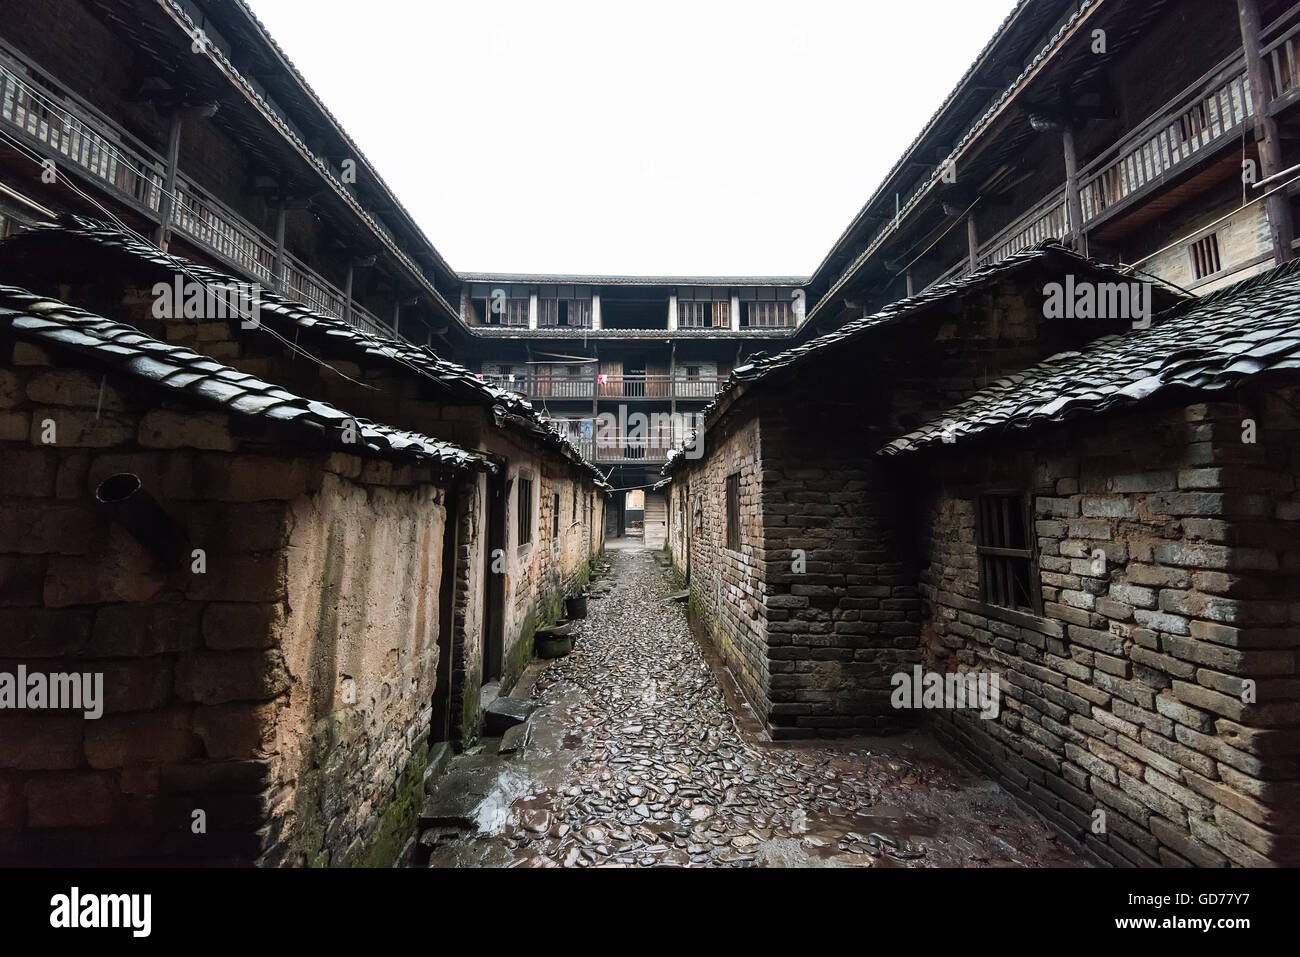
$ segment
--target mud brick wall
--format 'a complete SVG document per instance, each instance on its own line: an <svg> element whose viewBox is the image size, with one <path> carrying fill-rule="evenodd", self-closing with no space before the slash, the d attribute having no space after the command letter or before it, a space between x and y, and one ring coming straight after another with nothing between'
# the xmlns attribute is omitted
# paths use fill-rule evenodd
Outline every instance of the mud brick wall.
<svg viewBox="0 0 1300 957"><path fill-rule="evenodd" d="M582 523L581 496L593 487L588 479L579 476L575 467L557 457L539 455L536 449L500 432L485 443L507 458L506 533L506 575L503 691L511 687L532 656L533 632L542 625L553 623L564 616L563 598L587 582L591 555L589 530ZM528 542L522 545L523 531L519 526L520 477L532 479L532 526ZM574 525L571 510L575 483L579 491L578 525ZM558 536L556 532L555 498L559 495Z"/></svg>
<svg viewBox="0 0 1300 957"><path fill-rule="evenodd" d="M531 631L558 616L560 597L577 587L592 555L603 549L603 524L583 525L582 497L586 495L602 500L590 473L535 442L493 424L486 408L449 403L445 392L419 375L393 369L384 363L361 364L333 355L327 360L341 375L285 354L267 337L242 333L231 322L153 321L147 311L153 296L143 285L130 285L116 296L116 309L170 340L203 351L222 348L225 362L305 394L320 397L354 413L487 452L505 463L510 487L506 503L506 561L504 647L507 687L531 655ZM466 684L457 690L458 697L477 699L476 675L482 669L481 626L464 631L464 664L457 660L455 670L465 675ZM534 526L531 545L518 549L516 479L521 470L533 476ZM560 535L555 537L552 516L555 494L560 495ZM572 517L573 486L579 487L578 525ZM95 295L80 286L73 295ZM479 671L472 670L470 659L479 661Z"/></svg>
<svg viewBox="0 0 1300 957"><path fill-rule="evenodd" d="M674 487L689 504L684 526L692 540L680 550L679 568L685 571L685 547L690 547L690 602L692 613L717 647L748 700L761 718L771 714L772 692L766 631L763 571L765 547L760 501L764 481L758 421L751 419L741 424L709 431L705 458L690 462L674 477ZM739 524L740 552L726 548L726 486L728 475L739 474ZM700 509L698 535L690 523L697 501Z"/></svg>
<svg viewBox="0 0 1300 957"><path fill-rule="evenodd" d="M919 662L920 602L907 546L909 536L893 481L844 434L843 418L820 408L812 394L787 401L807 402L812 414L793 417L772 409L762 413L763 457L762 509L766 528L765 607L772 675L771 731L776 738L889 731L915 722L915 715L895 711L889 704L890 676ZM801 551L806 566L795 569L796 550Z"/></svg>
<svg viewBox="0 0 1300 957"><path fill-rule="evenodd" d="M384 361L359 362L357 353L312 343L312 351L328 363L329 369L288 352L272 336L240 329L237 322L156 319L152 316L154 275L106 275L102 263L93 258L62 264L49 277L40 270L25 279L72 304L133 325L158 338L191 348L303 395L327 401L354 414L484 451L505 462L512 480L521 467L534 474L535 530L533 547L519 551L513 523L517 514L513 490L507 498L507 561L503 660L508 678L516 678L531 654L531 630L555 617L563 593L576 587L591 557L604 547L604 527L598 520L587 532L571 523L572 485L602 504L597 517L603 520L603 499L590 473L550 450L492 422L489 411L481 406L454 404L445 390L419 373L396 369ZM453 693L461 708L453 711L462 738L472 740L477 728L482 631L480 609L462 614L452 671L464 681ZM561 532L557 548L552 549L552 495L561 496ZM460 576L467 588L482 573L470 570Z"/></svg>
<svg viewBox="0 0 1300 957"><path fill-rule="evenodd" d="M287 569L283 620L270 636L284 656L291 691L275 727L274 750L279 756L272 782L271 836L286 835L265 854L268 862L385 866L394 861L415 824L427 751L433 695L439 670L440 585L446 524L445 490L389 463L335 456L317 494L290 502L287 549L294 559Z"/></svg>
<svg viewBox="0 0 1300 957"><path fill-rule="evenodd" d="M483 652L486 529L485 499L487 494L487 476L480 475L461 483L457 511L458 529L452 617L450 710L452 718L452 737L465 748L478 737L481 721L480 698Z"/></svg>
<svg viewBox="0 0 1300 957"><path fill-rule="evenodd" d="M422 767L436 667L444 487L426 470L307 450L247 419L160 404L159 396L117 376L102 377L60 364L64 358L23 343L0 342L0 546L0 671L103 672L105 712L98 720L65 711L0 711L0 860L46 864L92 858L105 863L386 863L398 854L394 834L408 832ZM160 562L94 501L94 489L105 476L135 472L188 542L205 553L206 573ZM342 703L342 676L356 679L355 706ZM207 834L191 833L193 810L206 811ZM57 424L56 444L42 443L42 422Z"/></svg>
<svg viewBox="0 0 1300 957"><path fill-rule="evenodd" d="M998 775L1007 787L1113 864L1218 866L1298 862L1300 825L1300 597L1294 592L1300 501L1295 486L1300 420L1280 395L1263 393L1235 401L1120 415L1033 433L1033 442L993 442L912 462L912 481L931 490L920 494L922 573L928 659L938 671L987 670L1002 675L1002 709L994 721L961 711L933 711L934 727L946 741ZM1043 606L1041 617L999 609L981 603L975 550L974 496L989 486L1020 487L1033 493ZM1257 423L1257 443L1242 443L1244 418ZM1243 703L1243 679L1256 682L1255 703ZM1105 832L1093 833L1096 810L1105 812ZM1105 553L1104 569L1092 563L1097 548Z"/></svg>

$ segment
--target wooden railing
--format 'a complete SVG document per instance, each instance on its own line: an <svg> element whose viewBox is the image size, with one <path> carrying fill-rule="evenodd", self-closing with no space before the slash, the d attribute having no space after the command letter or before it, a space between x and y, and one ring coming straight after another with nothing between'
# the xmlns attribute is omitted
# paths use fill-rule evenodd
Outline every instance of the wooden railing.
<svg viewBox="0 0 1300 957"><path fill-rule="evenodd" d="M121 131L105 132L112 124L82 102L77 104L85 117L66 108L68 97L57 94L24 73L24 68L6 56L0 55L0 119L7 128L24 133L28 144L37 146L40 152L59 163L77 168L100 186L133 206L156 214L161 205L164 163L159 156ZM40 176L42 171L33 167L32 177Z"/></svg>
<svg viewBox="0 0 1300 957"><path fill-rule="evenodd" d="M494 387L517 392L535 398L578 399L605 398L624 399L712 399L724 381L714 376L689 378L659 374L607 374L595 377L520 374L512 376L484 373L481 378Z"/></svg>
<svg viewBox="0 0 1300 957"><path fill-rule="evenodd" d="M672 442L664 438L650 437L601 435L594 442L594 461L598 463L614 464L629 463L664 463L673 446Z"/></svg>
<svg viewBox="0 0 1300 957"><path fill-rule="evenodd" d="M598 380L598 392L601 397L640 398L670 398L670 376L663 374L631 374L609 374L601 375Z"/></svg>
<svg viewBox="0 0 1300 957"><path fill-rule="evenodd" d="M57 164L76 169L119 200L161 223L166 164L164 159L89 104L64 89L57 89L46 75L24 63L12 50L0 50L0 128L22 133L20 140ZM391 326L345 296L342 290L286 252L280 276L276 276L276 246L272 239L185 177L178 174L169 225L254 282L365 331L393 335Z"/></svg>
<svg viewBox="0 0 1300 957"><path fill-rule="evenodd" d="M1254 112L1243 53L1239 53L1172 99L1149 119L1080 170L1080 195L1084 228L1100 224L1125 204L1149 192L1206 153L1237 142L1245 125L1253 119ZM978 265L998 262L1045 239L1066 237L1070 227L1064 184L984 242L977 253ZM1300 90L1300 3L1267 28L1262 53L1268 66L1271 101ZM932 285L956 278L970 269L965 257L941 274Z"/></svg>

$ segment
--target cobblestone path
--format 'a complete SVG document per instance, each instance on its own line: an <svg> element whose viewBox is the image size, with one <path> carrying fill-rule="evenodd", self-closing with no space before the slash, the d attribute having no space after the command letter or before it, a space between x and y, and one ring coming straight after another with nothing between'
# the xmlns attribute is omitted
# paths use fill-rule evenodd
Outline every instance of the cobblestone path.
<svg viewBox="0 0 1300 957"><path fill-rule="evenodd" d="M674 587L652 551L610 550L609 593L590 602L590 617L577 623L574 652L534 669L532 693L539 705L520 751L493 763L492 783L476 811L477 832L451 840L425 837L433 866L1021 866L1086 864L1045 823L1025 813L996 785L965 769L923 734L813 744L768 743L743 703L735 710L701 647L689 633L684 606L666 600ZM485 753L455 759L485 761L496 744L488 741Z"/></svg>

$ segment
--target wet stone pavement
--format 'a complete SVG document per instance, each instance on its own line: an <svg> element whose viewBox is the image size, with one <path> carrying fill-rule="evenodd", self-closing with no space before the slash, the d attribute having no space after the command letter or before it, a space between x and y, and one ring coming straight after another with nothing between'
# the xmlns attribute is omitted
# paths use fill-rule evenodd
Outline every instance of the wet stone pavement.
<svg viewBox="0 0 1300 957"><path fill-rule="evenodd" d="M539 707L527 724L504 740L492 739L455 759L436 781L430 806L461 805L460 815L427 817L413 859L431 866L680 866L838 866L859 867L1087 865L1047 824L1021 810L997 785L964 768L924 734L801 744L764 741L753 715L729 686L730 676L715 670L688 628L684 605L667 600L675 588L653 551L611 548L601 597L591 599L589 618L576 622L574 650L566 657L534 664L522 680Z"/></svg>

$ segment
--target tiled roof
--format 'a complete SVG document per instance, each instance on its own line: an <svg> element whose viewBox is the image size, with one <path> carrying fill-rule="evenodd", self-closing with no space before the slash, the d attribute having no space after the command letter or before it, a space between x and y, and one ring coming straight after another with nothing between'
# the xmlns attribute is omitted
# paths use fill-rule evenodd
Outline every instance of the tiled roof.
<svg viewBox="0 0 1300 957"><path fill-rule="evenodd" d="M331 168L327 160L317 155L285 118L268 103L264 94L240 71L223 50L210 43L204 46L204 53L221 66L224 72L245 91L262 112L299 151L311 161L337 194L370 226L374 234L387 245L396 257L402 260L418 281L424 273L392 235L360 201L352 190L347 189ZM288 68L293 77L317 106L358 160L404 218L408 227L424 244L428 253L447 270L452 270L364 155L310 87L244 0L240 0L238 5ZM178 21L188 24L187 31L191 33L198 27L185 5L177 0L158 0ZM425 281L425 291L453 317L458 314L434 287L432 281Z"/></svg>
<svg viewBox="0 0 1300 957"><path fill-rule="evenodd" d="M73 351L116 373L136 378L175 393L177 398L233 414L289 425L310 434L313 440L342 451L420 464L430 464L461 470L496 471L489 458L447 442L353 417L329 404L304 398L179 345L161 342L128 325L117 323L16 287L0 285L0 323L21 340ZM355 423L357 442L344 441L348 423Z"/></svg>
<svg viewBox="0 0 1300 957"><path fill-rule="evenodd" d="M845 243L859 224L885 194L885 186L901 172L923 141L932 131L940 119L958 97L977 70L986 60L1004 37L1011 26L1024 11L1038 0L1018 0L997 28L992 36L952 89L882 180L881 185L854 217L849 226L837 240L814 272L813 278L819 277L835 251Z"/></svg>
<svg viewBox="0 0 1300 957"><path fill-rule="evenodd" d="M327 336L331 343L356 352L358 361L381 361L409 374L431 380L459 399L491 409L496 424L525 433L590 472L603 482L603 473L584 458L573 443L543 421L530 402L516 394L492 387L462 366L439 357L431 350L405 341L357 329L338 318L315 312L304 305L262 290L258 299L260 323L282 334L296 335L297 330L309 330ZM138 236L82 217L63 216L57 224L41 225L7 242L33 242L42 236L89 243L98 249L122 255L166 278L181 274L208 285L227 286L238 281L232 277L159 249Z"/></svg>
<svg viewBox="0 0 1300 957"><path fill-rule="evenodd" d="M1055 55L1080 21L1091 16L1100 6L1102 0L1079 0L1077 8L1059 27L1046 44L1023 68L1017 77L985 110L953 145L950 152L919 182L908 196L900 201L897 195L889 204L882 224L868 240L866 248L845 267L808 312L804 327L811 327L823 304L831 300L857 273L862 266L877 250L884 239L901 225L939 182L958 157L976 140L1010 100L1015 97L1045 62ZM924 136L924 132L900 159L884 182L855 219L856 224L871 208L887 201L886 186L892 177L911 160L912 152ZM990 43L995 43L1004 29L1021 10L1018 4ZM842 245L852 230L852 226L832 249L832 253ZM815 279L822 272L825 262L814 273Z"/></svg>
<svg viewBox="0 0 1300 957"><path fill-rule="evenodd" d="M1134 405L1157 394L1180 389L1207 393L1232 388L1251 376L1286 370L1300 370L1300 259L1197 300L1189 300L1155 317L1150 328L1098 339L1085 350L1061 353L1018 373L1000 379L917 430L887 443L878 454L894 456L938 443L953 444L983 433L1008 431Z"/></svg>
<svg viewBox="0 0 1300 957"><path fill-rule="evenodd" d="M736 399L774 372L800 364L859 337L900 321L944 301L958 297L975 288L1001 280L1020 270L1035 266L1048 270L1110 282L1133 282L1132 277L1070 251L1053 239L1019 252L968 275L933 286L912 297L895 302L876 313L850 321L839 329L772 356L756 353L744 364L735 368L715 397L703 411L706 427L712 425ZM678 465L679 450L673 449L663 469L664 474L668 474ZM1157 288L1157 294L1175 298Z"/></svg>

